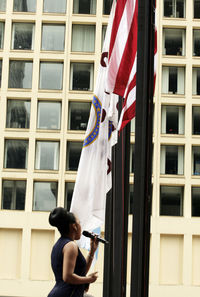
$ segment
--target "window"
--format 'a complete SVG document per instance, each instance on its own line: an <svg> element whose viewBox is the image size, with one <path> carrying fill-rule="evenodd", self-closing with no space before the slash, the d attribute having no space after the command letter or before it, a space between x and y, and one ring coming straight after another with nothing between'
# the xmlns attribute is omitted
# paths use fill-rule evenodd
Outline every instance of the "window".
<svg viewBox="0 0 200 297"><path fill-rule="evenodd" d="M61 62L58 63L54 62L41 62L40 65L40 77L39 88L42 89L56 90L60 90L62 89L63 81L63 63Z"/></svg>
<svg viewBox="0 0 200 297"><path fill-rule="evenodd" d="M33 50L34 44L34 24L30 23L13 23L12 34L12 49L21 50Z"/></svg>
<svg viewBox="0 0 200 297"><path fill-rule="evenodd" d="M160 189L160 215L169 216L183 216L183 187L181 186L178 187L174 186L161 186Z"/></svg>
<svg viewBox="0 0 200 297"><path fill-rule="evenodd" d="M200 147L198 146L193 146L192 149L192 174L195 175L200 175Z"/></svg>
<svg viewBox="0 0 200 297"><path fill-rule="evenodd" d="M16 12L35 12L36 8L36 0L14 0L14 4L13 11Z"/></svg>
<svg viewBox="0 0 200 297"><path fill-rule="evenodd" d="M103 49L103 46L106 34L107 26L108 25L102 25L102 40L101 45Z"/></svg>
<svg viewBox="0 0 200 297"><path fill-rule="evenodd" d="M44 0L43 12L44 11L46 13L65 13L66 11L66 1L68 0Z"/></svg>
<svg viewBox="0 0 200 297"><path fill-rule="evenodd" d="M62 51L64 50L65 42L65 25L51 24L43 24L42 29L42 50L53 51Z"/></svg>
<svg viewBox="0 0 200 297"><path fill-rule="evenodd" d="M200 0L194 0L194 18L200 18Z"/></svg>
<svg viewBox="0 0 200 297"><path fill-rule="evenodd" d="M1 0L0 3L0 11L5 11L6 9L6 0Z"/></svg>
<svg viewBox="0 0 200 297"><path fill-rule="evenodd" d="M33 206L33 210L38 211L50 211L56 207L57 203L58 186L57 182L40 182L36 181L38 182L34 182L34 191Z"/></svg>
<svg viewBox="0 0 200 297"><path fill-rule="evenodd" d="M193 106L192 109L192 134L195 135L200 135L200 106Z"/></svg>
<svg viewBox="0 0 200 297"><path fill-rule="evenodd" d="M16 210L23 210L25 209L25 205L26 185L26 181L18 180L3 180L2 187L2 204L1 208L3 209Z"/></svg>
<svg viewBox="0 0 200 297"><path fill-rule="evenodd" d="M185 0L164 0L164 16L166 17L181 18L185 17Z"/></svg>
<svg viewBox="0 0 200 297"><path fill-rule="evenodd" d="M200 29L194 29L193 32L193 55L196 56L200 56Z"/></svg>
<svg viewBox="0 0 200 297"><path fill-rule="evenodd" d="M185 90L185 71L184 67L183 67L164 66L163 65L162 74L162 93L167 94L184 94Z"/></svg>
<svg viewBox="0 0 200 297"><path fill-rule="evenodd" d="M164 28L163 31L163 54L166 55L176 55L181 56L185 55L185 29L174 29Z"/></svg>
<svg viewBox="0 0 200 297"><path fill-rule="evenodd" d="M95 48L95 25L83 25L73 24L72 27L72 46L71 50L74 52L94 52Z"/></svg>
<svg viewBox="0 0 200 297"><path fill-rule="evenodd" d="M83 143L81 142L74 142L68 141L67 144L67 159L66 170L72 171L76 171L78 168L79 161L81 153Z"/></svg>
<svg viewBox="0 0 200 297"><path fill-rule="evenodd" d="M4 35L4 23L2 22L0 22L0 49L4 48L3 47Z"/></svg>
<svg viewBox="0 0 200 297"><path fill-rule="evenodd" d="M89 117L90 112L90 108L91 104L88 102L69 102L69 106L68 125L68 129L71 130L86 130L87 125Z"/></svg>
<svg viewBox="0 0 200 297"><path fill-rule="evenodd" d="M129 214L133 214L133 204L134 190L134 184L129 184L130 193L129 204Z"/></svg>
<svg viewBox="0 0 200 297"><path fill-rule="evenodd" d="M110 13L113 0L103 0L103 14L105 15L109 15Z"/></svg>
<svg viewBox="0 0 200 297"><path fill-rule="evenodd" d="M88 91L92 91L93 87L93 64L89 63L71 63L71 90L77 90Z"/></svg>
<svg viewBox="0 0 200 297"><path fill-rule="evenodd" d="M135 133L135 117L131 120L130 125L131 125L130 130L131 128L131 133Z"/></svg>
<svg viewBox="0 0 200 297"><path fill-rule="evenodd" d="M0 60L0 87L1 87L2 73L2 60Z"/></svg>
<svg viewBox="0 0 200 297"><path fill-rule="evenodd" d="M196 68L198 67L194 68L193 69L193 74L192 83L192 87L193 95L200 95L200 68Z"/></svg>
<svg viewBox="0 0 200 297"><path fill-rule="evenodd" d="M59 142L47 141L37 141L36 144L36 154L35 165L35 169L42 170L58 170L59 166Z"/></svg>
<svg viewBox="0 0 200 297"><path fill-rule="evenodd" d="M37 127L38 129L53 130L58 130L60 129L61 117L61 104L60 102L40 101L38 103L38 108Z"/></svg>
<svg viewBox="0 0 200 297"><path fill-rule="evenodd" d="M170 174L183 175L184 171L184 147L182 146L162 145L161 148L161 165L160 163L161 169L161 174Z"/></svg>
<svg viewBox="0 0 200 297"><path fill-rule="evenodd" d="M10 61L9 70L9 78L8 87L11 88L25 88L30 89L32 86L32 62L30 61Z"/></svg>
<svg viewBox="0 0 200 297"><path fill-rule="evenodd" d="M29 128L30 120L30 101L26 100L13 100L13 99L7 101L7 109L6 124L6 128L24 128L28 129Z"/></svg>
<svg viewBox="0 0 200 297"><path fill-rule="evenodd" d="M96 14L96 0L74 0L73 3L73 13L76 14Z"/></svg>
<svg viewBox="0 0 200 297"><path fill-rule="evenodd" d="M162 113L161 122L161 126L162 126L161 130L163 134L184 134L184 126L185 122L184 120L185 114L185 110L184 106L172 106L162 105L161 115Z"/></svg>
<svg viewBox="0 0 200 297"><path fill-rule="evenodd" d="M28 141L26 140L6 139L8 140L5 140L5 151L4 164L4 168L8 168L25 169L27 168L28 150Z"/></svg>
<svg viewBox="0 0 200 297"><path fill-rule="evenodd" d="M134 161L135 157L135 144L131 144L130 147L130 173L134 173L135 159Z"/></svg>
<svg viewBox="0 0 200 297"><path fill-rule="evenodd" d="M192 187L192 216L195 217L200 217L200 187Z"/></svg>
<svg viewBox="0 0 200 297"><path fill-rule="evenodd" d="M70 209L72 197L74 188L74 182L66 182L65 185L65 200L64 207L69 211Z"/></svg>

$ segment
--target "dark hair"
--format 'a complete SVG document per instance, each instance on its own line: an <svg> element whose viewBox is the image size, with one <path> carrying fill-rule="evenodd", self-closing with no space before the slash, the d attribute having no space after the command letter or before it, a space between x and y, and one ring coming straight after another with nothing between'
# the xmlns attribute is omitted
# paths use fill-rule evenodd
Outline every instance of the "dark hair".
<svg viewBox="0 0 200 297"><path fill-rule="evenodd" d="M73 213L67 211L65 208L61 207L56 207L58 208L53 209L50 214L49 217L49 221L50 225L57 227L57 228L61 234L61 235L66 234L68 234L70 224L72 224L76 222L76 219Z"/></svg>

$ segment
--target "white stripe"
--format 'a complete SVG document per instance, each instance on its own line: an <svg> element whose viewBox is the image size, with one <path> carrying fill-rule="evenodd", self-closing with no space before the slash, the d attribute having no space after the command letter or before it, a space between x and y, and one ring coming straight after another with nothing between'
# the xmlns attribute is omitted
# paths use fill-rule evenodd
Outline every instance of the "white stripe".
<svg viewBox="0 0 200 297"><path fill-rule="evenodd" d="M107 92L112 92L114 88L115 84L115 82L119 67L124 51L131 26L131 25L135 10L135 2L137 1L127 0L123 14L120 22L115 41L110 59L108 69ZM130 11L132 12L131 17L128 18L127 15L129 15Z"/></svg>

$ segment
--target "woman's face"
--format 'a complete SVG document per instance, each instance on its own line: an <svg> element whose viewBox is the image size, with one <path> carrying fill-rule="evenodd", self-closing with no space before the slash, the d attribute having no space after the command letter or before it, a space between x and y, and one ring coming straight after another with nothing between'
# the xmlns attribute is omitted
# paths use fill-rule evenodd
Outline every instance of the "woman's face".
<svg viewBox="0 0 200 297"><path fill-rule="evenodd" d="M75 216L76 220L75 225L76 226L75 231L75 240L79 240L81 236L81 229L80 220L76 217Z"/></svg>

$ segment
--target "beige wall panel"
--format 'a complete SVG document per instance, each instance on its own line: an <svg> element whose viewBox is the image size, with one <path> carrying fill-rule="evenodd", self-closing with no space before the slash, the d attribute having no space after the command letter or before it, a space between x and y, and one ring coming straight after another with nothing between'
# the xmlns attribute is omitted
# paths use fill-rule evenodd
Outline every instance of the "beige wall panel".
<svg viewBox="0 0 200 297"><path fill-rule="evenodd" d="M18 229L0 229L0 264L1 262L0 269L0 279L16 279L20 278L21 264L21 250L22 234L22 230Z"/></svg>
<svg viewBox="0 0 200 297"><path fill-rule="evenodd" d="M159 280L160 284L162 284L177 285L182 284L182 278L183 256L183 236L181 235L161 235L160 242L160 265Z"/></svg>
<svg viewBox="0 0 200 297"><path fill-rule="evenodd" d="M192 245L192 284L195 285L200 285L200 236L193 236Z"/></svg>
<svg viewBox="0 0 200 297"><path fill-rule="evenodd" d="M31 239L31 249L30 270L30 279L33 280L49 280L53 279L53 274L51 268L51 264L50 259L52 247L54 243L54 231L34 230L32 230Z"/></svg>

